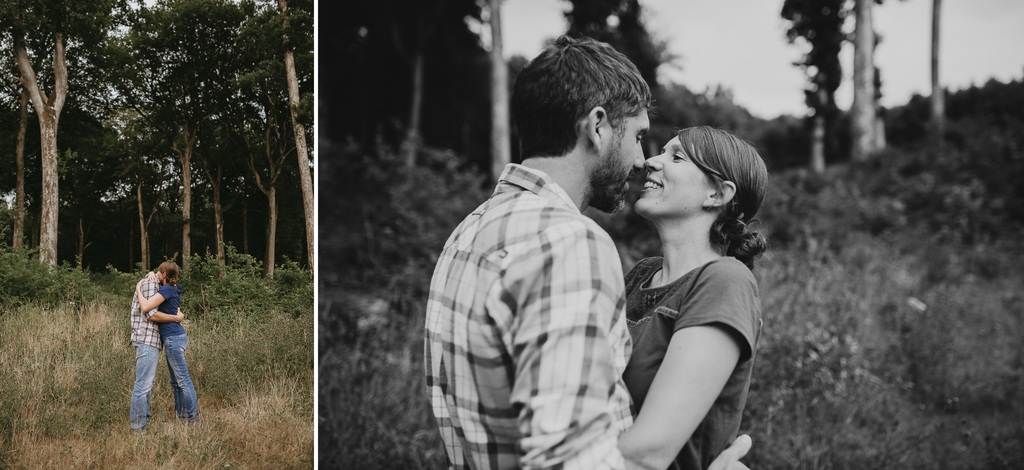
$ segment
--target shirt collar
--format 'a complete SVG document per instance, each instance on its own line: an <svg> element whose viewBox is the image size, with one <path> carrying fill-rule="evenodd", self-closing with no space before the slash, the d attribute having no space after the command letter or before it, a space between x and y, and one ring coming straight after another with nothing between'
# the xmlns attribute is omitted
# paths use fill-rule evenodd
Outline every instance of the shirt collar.
<svg viewBox="0 0 1024 470"><path fill-rule="evenodd" d="M572 208L576 213L580 213L579 209L565 190L552 180L550 176L542 171L517 164L511 163L506 165L499 179L495 194L503 193L513 189L507 186L516 186L524 190L529 191L549 200Z"/></svg>

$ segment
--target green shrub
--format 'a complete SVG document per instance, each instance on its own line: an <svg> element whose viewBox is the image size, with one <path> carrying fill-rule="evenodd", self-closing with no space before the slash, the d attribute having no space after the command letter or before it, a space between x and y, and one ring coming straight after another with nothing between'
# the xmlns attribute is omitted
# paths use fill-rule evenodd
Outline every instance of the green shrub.
<svg viewBox="0 0 1024 470"><path fill-rule="evenodd" d="M96 293L92 290L88 274L71 267L65 263L57 267L50 267L38 261L36 250L20 249L16 250L4 244L0 244L0 308L9 308L33 302L37 302L52 306L64 303L81 304L86 301L96 299Z"/></svg>

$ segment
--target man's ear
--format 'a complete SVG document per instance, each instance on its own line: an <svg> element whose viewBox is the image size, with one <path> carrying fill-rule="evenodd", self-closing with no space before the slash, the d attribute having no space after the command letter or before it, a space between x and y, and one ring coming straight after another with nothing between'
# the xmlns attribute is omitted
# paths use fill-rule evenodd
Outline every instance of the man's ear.
<svg viewBox="0 0 1024 470"><path fill-rule="evenodd" d="M610 135L611 129L607 113L604 108L600 106L595 106L581 121L582 128L580 134L590 146L598 150L603 146L602 138Z"/></svg>
<svg viewBox="0 0 1024 470"><path fill-rule="evenodd" d="M734 197L736 193L736 184L730 181L721 181L713 190L708 192L707 198L703 201L702 206L706 209L708 209L726 206Z"/></svg>

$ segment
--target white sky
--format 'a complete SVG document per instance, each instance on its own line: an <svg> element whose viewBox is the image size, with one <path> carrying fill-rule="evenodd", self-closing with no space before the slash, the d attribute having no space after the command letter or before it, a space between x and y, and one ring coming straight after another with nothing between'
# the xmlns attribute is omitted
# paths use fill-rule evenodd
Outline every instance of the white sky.
<svg viewBox="0 0 1024 470"><path fill-rule="evenodd" d="M648 30L656 37L667 41L671 52L680 57L674 66L664 66L659 71L660 79L684 84L696 93L719 83L732 90L736 102L760 117L770 118L782 114L803 115L806 111L803 94L806 79L802 70L792 64L802 59L803 49L797 45L790 45L785 38L785 22L780 15L783 0L640 0ZM1024 78L1024 0L944 0L942 7L940 78L944 86L954 90L983 84L990 78L1006 81ZM931 0L889 0L874 9L875 30L883 37L874 58L881 69L883 85L883 104L890 107L905 104L914 92L926 96L930 94L930 74ZM564 33L566 26L563 11L571 6L566 0L505 0L502 12L506 57L516 54L531 58L539 52L545 40ZM844 69L844 82L837 92L838 105L845 110L852 101L852 45L846 44L841 55Z"/></svg>

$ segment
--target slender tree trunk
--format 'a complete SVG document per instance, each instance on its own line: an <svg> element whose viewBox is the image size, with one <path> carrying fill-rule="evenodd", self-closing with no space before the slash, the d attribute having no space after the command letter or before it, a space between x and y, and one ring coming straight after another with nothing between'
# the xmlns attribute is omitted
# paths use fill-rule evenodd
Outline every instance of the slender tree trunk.
<svg viewBox="0 0 1024 470"><path fill-rule="evenodd" d="M248 197L246 196L243 200L242 220L243 254L249 254L249 248L248 225Z"/></svg>
<svg viewBox="0 0 1024 470"><path fill-rule="evenodd" d="M825 171L825 137L826 133L825 118L821 111L817 111L811 120L813 126L811 144L810 167L815 174L823 174Z"/></svg>
<svg viewBox="0 0 1024 470"><path fill-rule="evenodd" d="M284 30L283 39L285 52L284 57L287 76L290 111L296 145L296 149L304 205L308 263L311 271L314 267L316 258L315 256L314 199L312 179L310 173L310 164L308 156L305 129L298 116L299 96L297 77L294 61L294 56L289 37L290 22L287 7L287 0L278 0L278 5L284 21Z"/></svg>
<svg viewBox="0 0 1024 470"><path fill-rule="evenodd" d="M28 57L26 47L20 25L20 17L15 16L14 37L16 60L23 88L28 92L39 121L40 131L42 170L42 188L39 251L40 261L55 267L57 262L58 214L59 210L58 159L57 132L60 114L66 98L68 86L63 33L59 31L54 33L53 68L55 88L49 97L40 90L33 67Z"/></svg>
<svg viewBox="0 0 1024 470"><path fill-rule="evenodd" d="M882 110L881 105L876 105L878 112L876 113L874 134L875 142L875 151L880 151L886 149L887 144L885 128L886 122Z"/></svg>
<svg viewBox="0 0 1024 470"><path fill-rule="evenodd" d="M16 147L16 192L14 221L13 232L13 241L12 245L15 249L19 248L23 245L25 226L24 228L25 210L25 186L24 153L28 119L27 110L29 95L27 91L22 87L20 93L20 111L19 124Z"/></svg>
<svg viewBox="0 0 1024 470"><path fill-rule="evenodd" d="M503 56L503 40L500 15L502 0L489 0L490 6L490 21L492 37L491 64L492 118L491 146L492 150L492 176L496 182L506 164L511 163L511 153L509 132L509 108L507 66Z"/></svg>
<svg viewBox="0 0 1024 470"><path fill-rule="evenodd" d="M940 83L939 68L940 38L941 0L933 0L931 46L931 96L930 100L931 108L931 124L935 139L940 142L944 133L945 124L944 97L944 91Z"/></svg>
<svg viewBox="0 0 1024 470"><path fill-rule="evenodd" d="M408 170L412 170L416 164L416 158L420 143L420 122L422 102L423 87L424 53L422 49L418 46L412 60L412 79L411 100L409 122L403 146L405 165Z"/></svg>
<svg viewBox="0 0 1024 470"><path fill-rule="evenodd" d="M264 269L265 275L269 278L273 278L275 270L277 213L276 187L271 184L266 194L268 201L268 211L267 232L266 236L267 242L266 247Z"/></svg>
<svg viewBox="0 0 1024 470"><path fill-rule="evenodd" d="M149 246L149 240L147 228L147 223L143 204L142 189L142 182L140 178L136 185L136 189L138 216L139 225L141 266L143 271L148 271L150 259Z"/></svg>
<svg viewBox="0 0 1024 470"><path fill-rule="evenodd" d="M224 229L223 210L221 202L219 184L213 188L214 195L215 231L216 254L218 263L221 267L226 265L226 259L224 239Z"/></svg>
<svg viewBox="0 0 1024 470"><path fill-rule="evenodd" d="M182 261L181 269L186 269L188 265L188 259L191 255L190 238L191 214L191 184L192 176L190 163L194 146L198 133L198 129L190 130L189 124L183 123L181 133L182 143L175 139L172 144L173 149L177 153L182 169L183 199L182 204L182 249L181 253Z"/></svg>
<svg viewBox="0 0 1024 470"><path fill-rule="evenodd" d="M76 262L78 270L82 270L84 265L84 252L91 243L85 243L88 236L88 232L91 231L91 220L88 228L84 223L84 210L79 210L78 226L78 251L76 257Z"/></svg>
<svg viewBox="0 0 1024 470"><path fill-rule="evenodd" d="M208 164L204 162L204 167L213 190L213 204L215 220L215 236L216 254L218 265L222 267L226 266L226 259L224 239L224 228L223 207L221 203L221 184L223 171L221 163L218 163L215 172L210 170Z"/></svg>
<svg viewBox="0 0 1024 470"><path fill-rule="evenodd" d="M854 96L851 112L852 159L860 161L866 160L875 150L875 100L873 53L875 40L872 22L872 10L873 0L855 0L855 7L856 25L854 43Z"/></svg>

